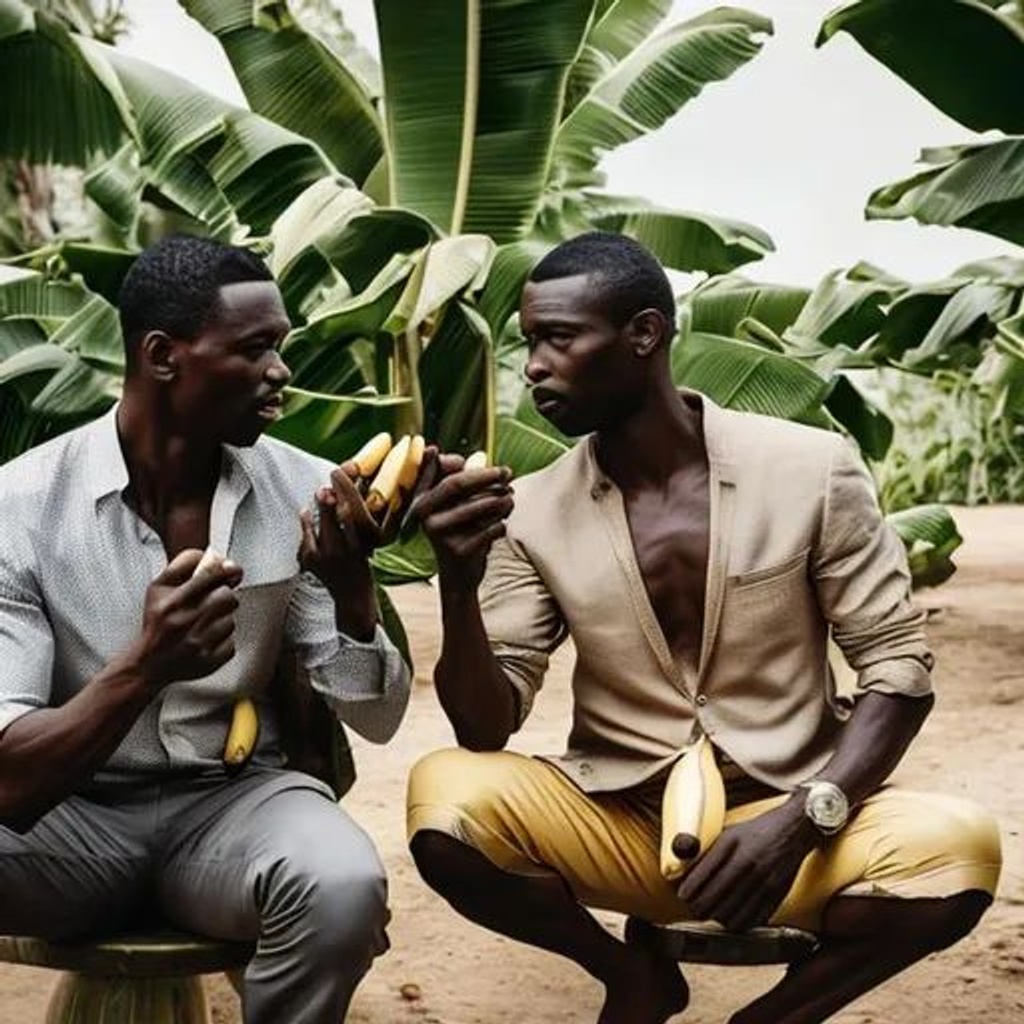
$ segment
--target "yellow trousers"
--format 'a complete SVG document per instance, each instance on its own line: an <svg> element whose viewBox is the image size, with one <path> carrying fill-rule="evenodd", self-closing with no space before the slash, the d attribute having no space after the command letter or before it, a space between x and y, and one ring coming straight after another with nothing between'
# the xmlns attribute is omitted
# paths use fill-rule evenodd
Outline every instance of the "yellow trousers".
<svg viewBox="0 0 1024 1024"><path fill-rule="evenodd" d="M661 781L614 793L585 793L555 767L543 761L511 752L481 753L453 749L434 752L417 763L410 776L407 811L408 837L425 828L446 833L482 852L497 867L517 874L560 874L580 903L660 922L685 920L691 916L659 869ZM839 894L912 898L949 896L969 890L995 891L1001 864L999 833L994 819L974 804L959 798L886 786L857 808L842 831L805 859L790 891L771 921L815 931L827 900ZM726 826L754 817L788 799L780 795L733 807L727 812Z"/></svg>

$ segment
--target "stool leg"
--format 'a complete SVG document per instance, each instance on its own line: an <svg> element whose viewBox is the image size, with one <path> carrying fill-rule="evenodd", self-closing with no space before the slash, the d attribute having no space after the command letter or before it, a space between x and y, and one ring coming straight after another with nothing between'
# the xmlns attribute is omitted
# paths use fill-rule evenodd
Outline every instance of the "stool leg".
<svg viewBox="0 0 1024 1024"><path fill-rule="evenodd" d="M131 978L87 975L69 972L61 975L48 1006L46 1024L209 1024L205 994L200 979L195 976L163 978Z"/></svg>

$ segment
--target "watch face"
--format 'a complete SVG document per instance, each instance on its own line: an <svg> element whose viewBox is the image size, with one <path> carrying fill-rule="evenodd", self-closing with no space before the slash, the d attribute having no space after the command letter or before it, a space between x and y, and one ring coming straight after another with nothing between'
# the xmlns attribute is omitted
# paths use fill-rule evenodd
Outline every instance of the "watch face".
<svg viewBox="0 0 1024 1024"><path fill-rule="evenodd" d="M830 784L816 784L811 787L807 799L806 806L807 814L815 824L824 829L838 829L847 822L848 804L845 796L839 788Z"/></svg>

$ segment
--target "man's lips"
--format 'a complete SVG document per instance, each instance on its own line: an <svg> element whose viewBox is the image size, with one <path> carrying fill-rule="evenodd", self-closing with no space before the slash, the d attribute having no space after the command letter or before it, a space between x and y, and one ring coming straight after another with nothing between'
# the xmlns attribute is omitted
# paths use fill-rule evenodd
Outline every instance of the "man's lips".
<svg viewBox="0 0 1024 1024"><path fill-rule="evenodd" d="M532 392L532 399L538 412L542 414L552 411L565 404L565 398L559 393L551 389L540 387L535 387Z"/></svg>
<svg viewBox="0 0 1024 1024"><path fill-rule="evenodd" d="M269 419L275 419L279 417L283 409L283 395L280 393L275 393L259 403L258 412L261 417Z"/></svg>

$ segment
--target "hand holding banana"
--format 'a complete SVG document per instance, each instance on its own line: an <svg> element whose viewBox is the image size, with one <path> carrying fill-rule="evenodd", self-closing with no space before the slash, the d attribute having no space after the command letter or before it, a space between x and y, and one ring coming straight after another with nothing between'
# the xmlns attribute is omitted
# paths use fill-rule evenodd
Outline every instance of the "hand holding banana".
<svg viewBox="0 0 1024 1024"><path fill-rule="evenodd" d="M513 507L510 468L502 466L488 466L485 453L477 452L465 459L455 455L438 455L438 482L419 490L410 509L410 515L421 524L434 549L442 584L475 590L483 574L487 554L493 542L505 533L505 521Z"/></svg>

